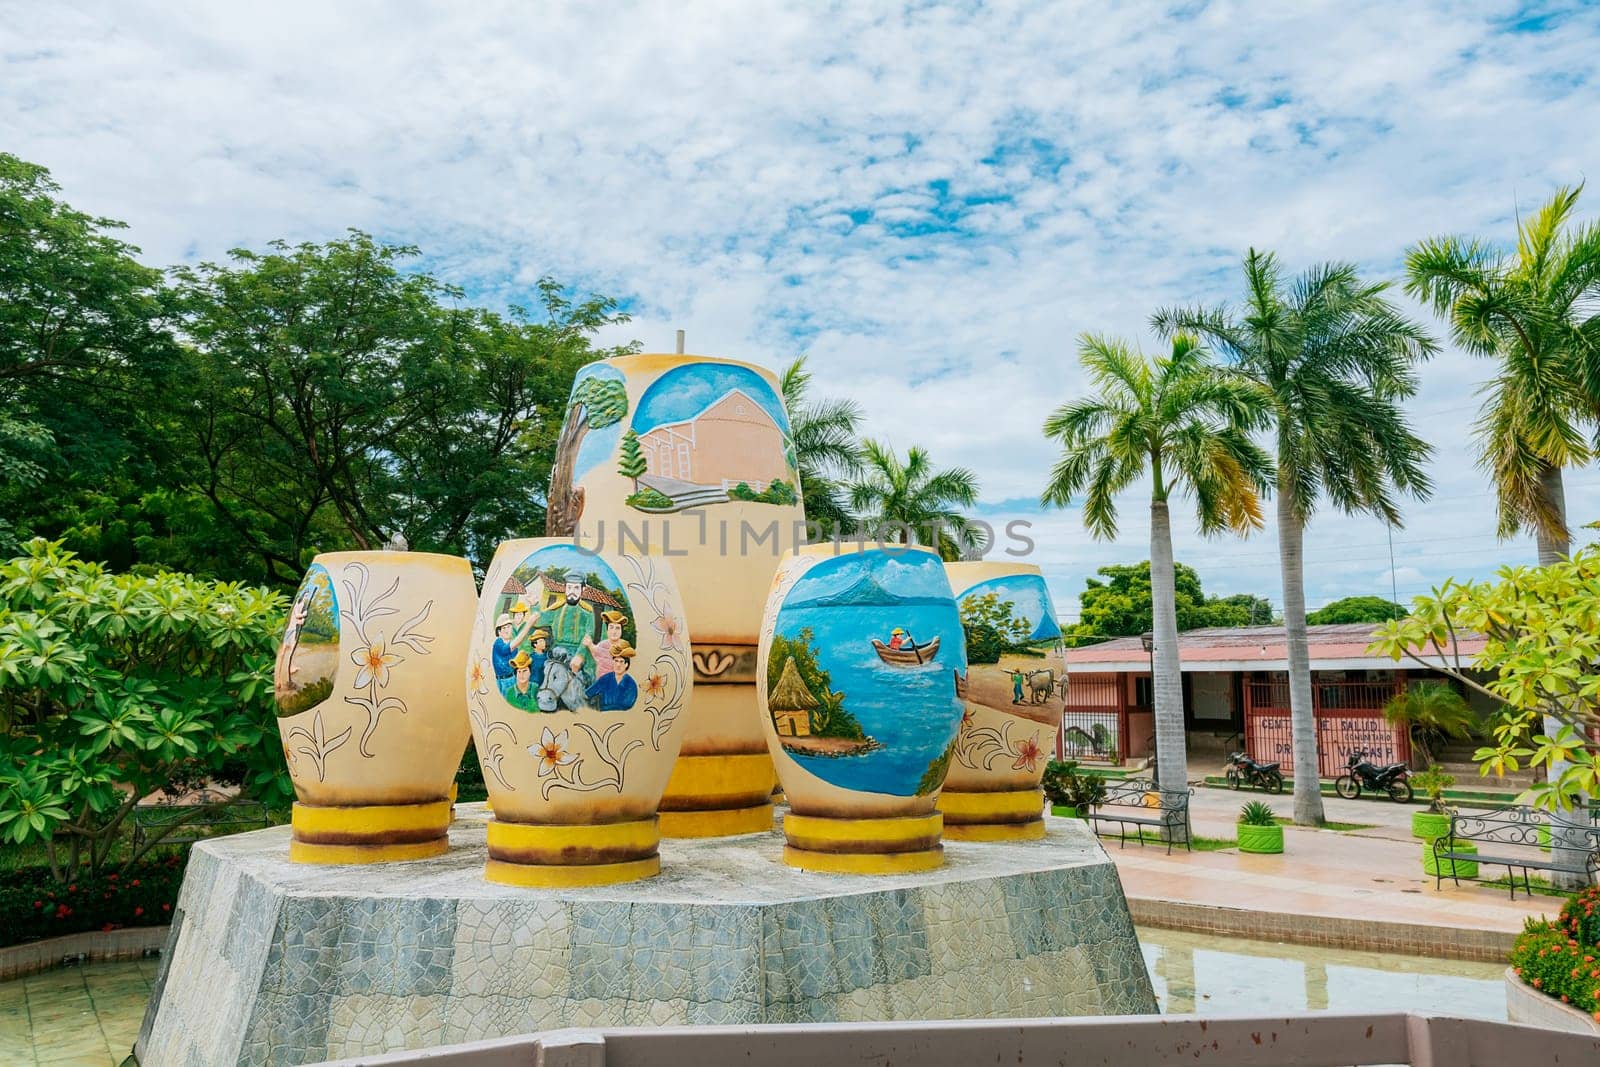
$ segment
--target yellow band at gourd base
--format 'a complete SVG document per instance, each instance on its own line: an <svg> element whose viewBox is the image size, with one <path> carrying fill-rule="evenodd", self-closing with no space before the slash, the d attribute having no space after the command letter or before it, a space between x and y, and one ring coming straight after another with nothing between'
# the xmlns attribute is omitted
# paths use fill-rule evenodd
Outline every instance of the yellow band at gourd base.
<svg viewBox="0 0 1600 1067"><path fill-rule="evenodd" d="M775 784L775 771L769 753L688 755L680 756L675 763L664 793L668 797L694 797L699 798L738 797L764 798L769 797Z"/></svg>
<svg viewBox="0 0 1600 1067"><path fill-rule="evenodd" d="M490 858L486 864L484 874L486 880L493 883L530 888L577 888L612 884L643 879L658 875L660 871L660 856L651 856L642 859L611 864L569 865L550 865L510 863Z"/></svg>
<svg viewBox="0 0 1600 1067"><path fill-rule="evenodd" d="M959 823L984 823L1023 822L1042 819L1043 799L1042 792L1036 788L1027 790L986 792L941 791L937 809L944 814L947 836L953 826Z"/></svg>
<svg viewBox="0 0 1600 1067"><path fill-rule="evenodd" d="M808 869L850 873L893 873L937 867L943 862L939 844L944 817L937 812L924 816L848 819L807 816L791 812L784 817L783 828L786 840L785 862ZM844 856L878 856L880 861L810 859L814 857ZM895 856L910 857L920 855L923 859L890 860ZM806 862L791 860L790 852L795 853Z"/></svg>
<svg viewBox="0 0 1600 1067"><path fill-rule="evenodd" d="M729 836L767 832L772 829L773 807L770 798L775 781L775 772L768 753L680 756L675 764L664 794L659 816L661 837L690 838ZM759 800L755 803L732 807L715 806L722 798ZM674 810L674 799L707 805L683 810Z"/></svg>
<svg viewBox="0 0 1600 1067"><path fill-rule="evenodd" d="M694 838L730 836L769 832L773 827L774 810L771 802L747 808L721 809L694 811L659 811L660 833L663 838Z"/></svg>
<svg viewBox="0 0 1600 1067"><path fill-rule="evenodd" d="M783 856L784 864L804 870L821 873L876 875L912 873L936 869L944 864L944 854L942 846L927 850L909 852L861 853L817 852L784 845Z"/></svg>
<svg viewBox="0 0 1600 1067"><path fill-rule="evenodd" d="M440 837L433 840L405 843L344 844L321 844L290 839L289 860L294 863L336 865L365 864L408 861L430 858L445 854L449 848L448 837Z"/></svg>
<svg viewBox="0 0 1600 1067"><path fill-rule="evenodd" d="M978 823L946 824L943 835L946 840L969 842L984 842L1038 840L1046 837L1046 827L1043 818L1026 822Z"/></svg>
<svg viewBox="0 0 1600 1067"><path fill-rule="evenodd" d="M346 807L316 806L294 802L291 818L292 830L314 836L325 834L378 835L398 831L418 831L437 829L442 835L450 822L450 801L446 799L422 804L350 806Z"/></svg>
<svg viewBox="0 0 1600 1067"><path fill-rule="evenodd" d="M569 850L627 851L642 855L654 852L660 842L656 819L652 818L608 824L534 824L505 822L495 819L487 823L487 844L492 854L496 849L537 851L556 855Z"/></svg>

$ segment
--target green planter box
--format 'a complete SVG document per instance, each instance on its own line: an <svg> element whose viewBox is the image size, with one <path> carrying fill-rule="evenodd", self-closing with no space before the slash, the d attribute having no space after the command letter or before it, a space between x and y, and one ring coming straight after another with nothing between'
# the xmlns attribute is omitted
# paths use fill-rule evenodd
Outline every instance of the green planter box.
<svg viewBox="0 0 1600 1067"><path fill-rule="evenodd" d="M1449 833L1451 815L1422 811L1412 814L1412 836L1428 842Z"/></svg>
<svg viewBox="0 0 1600 1067"><path fill-rule="evenodd" d="M1472 861L1458 860L1445 860L1436 862L1432 842L1423 846L1423 868L1426 874L1433 876L1465 878L1476 878L1478 871L1478 864ZM1477 846L1464 842L1457 842L1451 851L1474 853L1478 851Z"/></svg>
<svg viewBox="0 0 1600 1067"><path fill-rule="evenodd" d="M1239 824L1237 828L1239 848L1241 852L1261 854L1278 854L1284 851L1283 827L1279 825L1263 826Z"/></svg>
<svg viewBox="0 0 1600 1067"><path fill-rule="evenodd" d="M1052 804L1050 809L1052 814L1059 817L1076 818L1081 818L1080 812L1076 807L1067 805L1058 805Z"/></svg>

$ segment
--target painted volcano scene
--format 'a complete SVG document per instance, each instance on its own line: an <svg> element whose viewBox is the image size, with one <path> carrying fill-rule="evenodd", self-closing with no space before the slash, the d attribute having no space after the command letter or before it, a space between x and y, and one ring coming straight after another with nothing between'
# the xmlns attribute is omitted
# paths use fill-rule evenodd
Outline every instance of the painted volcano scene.
<svg viewBox="0 0 1600 1067"><path fill-rule="evenodd" d="M790 425L781 399L761 375L740 365L703 363L678 367L662 375L642 395L628 431L623 438L619 470L635 482L627 503L639 510L658 513L732 501L795 505L798 481Z"/></svg>
<svg viewBox="0 0 1600 1067"><path fill-rule="evenodd" d="M1014 574L981 581L959 595L959 608L967 641L969 700L1053 727L1060 723L1066 698L1067 678L1061 631L1043 578L1036 574Z"/></svg>
<svg viewBox="0 0 1600 1067"><path fill-rule="evenodd" d="M956 607L938 557L921 551L889 552L851 552L816 564L794 584L778 614L767 665L767 703L776 733L785 751L810 773L840 788L904 796L927 795L940 786L963 711L955 680L964 667L964 639Z"/></svg>

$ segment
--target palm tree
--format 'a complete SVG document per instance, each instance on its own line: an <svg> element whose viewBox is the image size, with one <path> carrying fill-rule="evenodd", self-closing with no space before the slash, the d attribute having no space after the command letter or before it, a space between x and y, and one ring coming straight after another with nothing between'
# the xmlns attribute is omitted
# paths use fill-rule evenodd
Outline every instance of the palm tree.
<svg viewBox="0 0 1600 1067"><path fill-rule="evenodd" d="M845 533L853 526L844 502L845 488L839 479L856 476L862 471L863 453L856 429L862 417L859 406L851 400L809 399L807 395L813 375L805 369L806 360L803 356L788 364L781 377L781 392L788 413L802 499L807 520L819 523L830 532Z"/></svg>
<svg viewBox="0 0 1600 1067"><path fill-rule="evenodd" d="M960 558L963 549L983 548L979 529L956 509L973 507L979 498L976 476L966 468L935 469L925 449L912 445L903 461L893 449L870 439L863 442L863 475L850 487L850 499L860 529L890 543L930 544L947 560Z"/></svg>
<svg viewBox="0 0 1600 1067"><path fill-rule="evenodd" d="M1401 520L1395 497L1402 492L1425 498L1431 489L1424 468L1432 449L1410 430L1399 403L1416 391L1415 363L1436 352L1436 344L1420 325L1408 321L1385 296L1386 283L1364 284L1353 265L1317 265L1286 284L1275 256L1250 249L1244 263L1246 298L1237 312L1226 307L1160 310L1152 325L1161 333L1192 332L1205 339L1226 361L1228 370L1258 384L1271 398L1270 421L1276 444L1276 499L1294 759L1295 821L1314 826L1324 821L1306 622L1303 545L1305 528L1323 498L1345 514L1371 513L1396 526Z"/></svg>
<svg viewBox="0 0 1600 1067"><path fill-rule="evenodd" d="M1265 420L1269 399L1256 385L1220 372L1190 335L1174 337L1169 358L1151 360L1119 341L1087 334L1080 339L1079 356L1097 393L1056 408L1043 427L1047 437L1059 440L1063 448L1041 499L1044 504L1064 507L1082 493L1084 523L1094 536L1108 540L1117 534L1116 496L1144 477L1151 480L1150 541L1155 653L1154 699L1159 781L1166 791L1182 791L1188 778L1179 664L1169 500L1175 492L1193 497L1201 531L1208 535L1225 530L1243 533L1262 525L1259 495L1272 475L1271 459L1249 437Z"/></svg>
<svg viewBox="0 0 1600 1067"><path fill-rule="evenodd" d="M1496 486L1501 537L1529 529L1535 534L1539 565L1547 566L1570 554L1571 538L1566 512L1562 469L1585 464L1595 452L1584 431L1600 409L1600 314L1593 309L1600 292L1600 223L1569 227L1583 186L1559 188L1531 218L1518 221L1516 255L1508 256L1484 241L1448 236L1424 240L1407 253L1407 290L1449 320L1452 338L1467 351L1499 359L1499 371L1483 390L1488 395L1477 424L1481 466L1489 470ZM1558 828L1557 851L1564 861L1582 860L1577 832ZM1554 760L1545 770L1551 781L1564 772L1567 763ZM1545 730L1553 735L1562 727L1556 718L1545 719Z"/></svg>
<svg viewBox="0 0 1600 1067"><path fill-rule="evenodd" d="M1548 565L1569 554L1571 535L1566 520L1562 469L1583 464L1594 454L1582 427L1600 409L1600 315L1594 314L1593 301L1600 293L1600 225L1593 223L1568 230L1582 185L1560 188L1530 219L1518 221L1516 254L1509 257L1485 241L1449 236L1424 240L1406 253L1407 290L1449 321L1452 338L1467 351L1499 359L1499 371L1485 388L1487 398L1477 425L1481 465L1491 473L1497 490L1500 535L1509 536L1527 528L1537 537L1539 565Z"/></svg>
<svg viewBox="0 0 1600 1067"><path fill-rule="evenodd" d="M1438 754L1433 750L1451 739L1465 740L1471 736L1478 720L1466 699L1451 686L1443 682L1421 682L1410 686L1394 696L1383 708L1385 717L1390 724L1406 730L1418 750L1424 767L1433 766Z"/></svg>

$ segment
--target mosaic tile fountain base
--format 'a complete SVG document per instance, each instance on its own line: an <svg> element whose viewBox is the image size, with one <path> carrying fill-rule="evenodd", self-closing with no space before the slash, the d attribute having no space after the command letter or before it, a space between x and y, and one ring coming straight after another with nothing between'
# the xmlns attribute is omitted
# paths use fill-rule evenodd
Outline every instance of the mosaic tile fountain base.
<svg viewBox="0 0 1600 1067"><path fill-rule="evenodd" d="M1046 840L1010 843L946 843L947 865L933 873L875 877L810 874L783 866L779 834L662 842L663 875L645 882L583 890L527 890L484 883L485 827L481 806L462 805L446 857L379 867L306 867L287 863L288 826L234 836L195 846L138 1050L142 1067L294 1064L564 1027L1056 1016L1153 1012L1156 1004L1115 868L1080 821L1050 818Z"/></svg>

